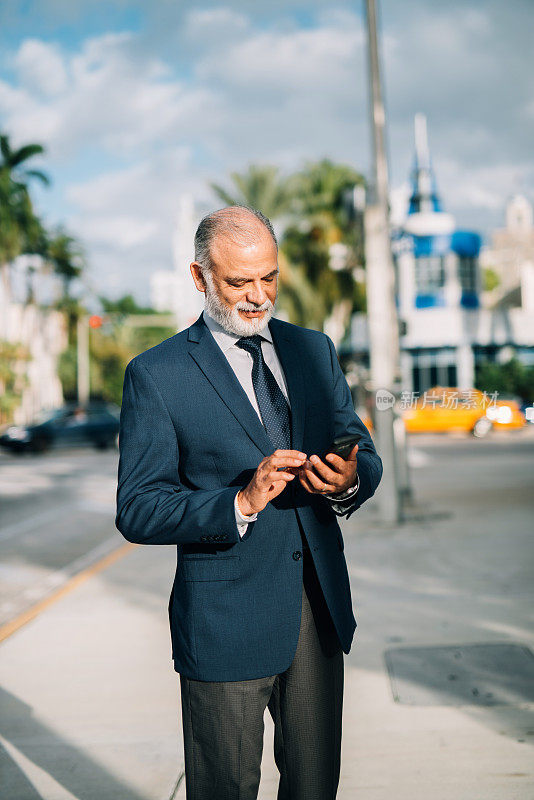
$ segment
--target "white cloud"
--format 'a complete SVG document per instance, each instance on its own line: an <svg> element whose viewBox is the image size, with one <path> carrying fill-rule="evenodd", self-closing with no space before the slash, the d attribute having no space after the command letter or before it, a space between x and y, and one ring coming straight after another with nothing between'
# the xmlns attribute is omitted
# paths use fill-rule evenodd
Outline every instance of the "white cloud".
<svg viewBox="0 0 534 800"><path fill-rule="evenodd" d="M64 60L59 50L56 46L34 39L27 39L22 44L15 57L15 66L21 84L29 89L47 96L57 95L65 89L67 84L67 75Z"/></svg>
<svg viewBox="0 0 534 800"><path fill-rule="evenodd" d="M184 38L193 39L196 45L201 47L218 42L223 43L234 37L243 35L249 28L249 20L243 15L227 7L200 9L189 12L186 17L183 34Z"/></svg>
<svg viewBox="0 0 534 800"><path fill-rule="evenodd" d="M211 203L207 181L225 181L229 171L244 169L249 162L275 163L290 171L307 158L331 157L367 172L370 166L366 53L362 21L352 10L308 0L309 23L301 27L285 7L237 0L227 5L185 9L173 2L161 4L142 33L107 33L84 40L74 52L32 37L22 42L15 56L17 82L0 81L0 116L15 142L40 141L47 147L47 171L65 169L69 183L62 187L63 218L86 242L95 277L111 289L122 274L123 288L146 289L149 270L171 266L171 236L179 195L186 190ZM507 193L534 179L530 162L534 95L527 66L528 48L518 46L513 31L523 37L521 19L500 11L492 0L482 7L453 1L446 7L410 0L401 5L385 0L382 7L383 64L392 175L396 186L407 179L413 152L413 114L418 111L427 112L431 150L445 207L456 213L459 225L473 208L487 226L497 221Z"/></svg>
<svg viewBox="0 0 534 800"><path fill-rule="evenodd" d="M82 218L77 221L77 228L80 236L86 240L98 245L108 246L118 250L125 250L147 243L159 230L159 226L156 220L148 220L138 217L123 215L110 216L107 210L105 214Z"/></svg>
<svg viewBox="0 0 534 800"><path fill-rule="evenodd" d="M206 175L192 168L190 150L177 147L129 167L104 174L71 186L66 197L74 210L69 219L69 226L88 248L94 281L98 282L99 291L108 290L115 293L118 279L122 274L123 290L144 292L143 300L148 302L148 276L156 269L168 269L172 267L171 241L181 196L188 193L197 198L206 198Z"/></svg>
<svg viewBox="0 0 534 800"><path fill-rule="evenodd" d="M471 208L481 209L491 212L496 212L500 215L507 197L516 192L524 181L530 184L534 183L534 164L514 162L505 163L467 166L457 159L444 159L438 158L435 163L442 195L446 198L447 205L461 209L465 212Z"/></svg>
<svg viewBox="0 0 534 800"><path fill-rule="evenodd" d="M290 92L303 91L317 102L317 92L332 91L338 96L354 79L354 57L363 40L361 28L353 26L345 28L330 26L317 29L283 32L278 31L256 32L221 52L209 53L199 61L197 73L203 80L247 90L247 96L254 92L273 91L281 92L285 95ZM257 99L261 104L261 95Z"/></svg>
<svg viewBox="0 0 534 800"><path fill-rule="evenodd" d="M107 152L120 157L167 143L172 145L184 135L193 120L209 108L212 113L204 115L204 127L213 128L217 123L216 100L206 88L190 88L182 81L170 78L168 68L155 57L137 56L136 39L132 33L104 35L87 40L79 53L72 56L63 70L61 80L55 75L54 96L42 97L42 82L38 87L27 78L16 88L0 83L0 113L4 115L5 126L18 141L38 138L45 142L51 157L63 160L87 148L104 148ZM31 73L41 76L47 75L48 86L52 86L52 71L49 67L54 53L59 58L57 51L42 43L27 39L17 52L16 61Z"/></svg>

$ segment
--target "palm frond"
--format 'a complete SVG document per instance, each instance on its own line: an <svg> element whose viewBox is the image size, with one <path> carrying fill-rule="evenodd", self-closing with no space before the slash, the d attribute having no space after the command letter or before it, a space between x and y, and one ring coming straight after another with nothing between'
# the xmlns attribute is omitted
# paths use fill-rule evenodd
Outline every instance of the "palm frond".
<svg viewBox="0 0 534 800"><path fill-rule="evenodd" d="M46 151L43 146L39 144L28 144L11 153L11 157L10 164L13 168L18 166L33 156L42 154Z"/></svg>
<svg viewBox="0 0 534 800"><path fill-rule="evenodd" d="M46 186L50 186L51 181L48 175L40 170L28 170L25 174L26 177L30 177L38 179L42 183Z"/></svg>

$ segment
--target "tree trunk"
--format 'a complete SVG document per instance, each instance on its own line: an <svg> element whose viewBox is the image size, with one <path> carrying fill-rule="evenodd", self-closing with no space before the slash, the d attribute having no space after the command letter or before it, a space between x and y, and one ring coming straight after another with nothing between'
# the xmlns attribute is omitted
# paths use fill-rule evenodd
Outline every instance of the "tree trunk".
<svg viewBox="0 0 534 800"><path fill-rule="evenodd" d="M329 316L325 319L323 327L323 332L327 334L332 340L337 349L342 340L350 320L352 308L352 302L348 299L344 299L335 304Z"/></svg>
<svg viewBox="0 0 534 800"><path fill-rule="evenodd" d="M10 264L6 262L0 265L0 339L8 339L8 309L12 298L10 268Z"/></svg>

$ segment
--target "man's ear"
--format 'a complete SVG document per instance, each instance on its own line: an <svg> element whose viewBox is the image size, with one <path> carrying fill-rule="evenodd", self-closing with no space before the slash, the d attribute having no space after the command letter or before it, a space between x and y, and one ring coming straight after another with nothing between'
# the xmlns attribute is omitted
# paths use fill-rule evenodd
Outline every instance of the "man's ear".
<svg viewBox="0 0 534 800"><path fill-rule="evenodd" d="M192 262L190 265L190 270L196 287L200 292L205 292L206 288L206 283L203 275L201 265L197 262Z"/></svg>

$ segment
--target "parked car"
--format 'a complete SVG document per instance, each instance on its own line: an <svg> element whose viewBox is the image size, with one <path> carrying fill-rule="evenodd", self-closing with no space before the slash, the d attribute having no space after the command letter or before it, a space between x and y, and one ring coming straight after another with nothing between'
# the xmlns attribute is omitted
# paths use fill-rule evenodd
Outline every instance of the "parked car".
<svg viewBox="0 0 534 800"><path fill-rule="evenodd" d="M9 426L0 437L0 446L18 453L28 451L41 452L55 446L77 446L89 443L99 449L105 449L116 445L119 428L119 408L111 404L101 402L82 406L75 404L67 404L60 408L42 411L29 425Z"/></svg>
<svg viewBox="0 0 534 800"><path fill-rule="evenodd" d="M471 432L476 438L481 438L493 430L498 431L523 428L527 423L516 399L498 397L495 401L478 390L472 388L467 395L465 391L452 387L435 387L426 391L413 406L404 410L402 414L407 432L435 432L462 431Z"/></svg>

